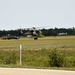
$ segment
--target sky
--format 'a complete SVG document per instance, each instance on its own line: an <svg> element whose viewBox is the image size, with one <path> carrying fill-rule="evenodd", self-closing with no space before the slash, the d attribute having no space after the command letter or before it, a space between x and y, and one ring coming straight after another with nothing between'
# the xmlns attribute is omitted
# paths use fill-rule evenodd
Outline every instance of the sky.
<svg viewBox="0 0 75 75"><path fill-rule="evenodd" d="M75 27L75 0L0 0L0 30L9 30L13 29L26 28L36 27L55 28L53 27L62 28L70 28Z"/></svg>

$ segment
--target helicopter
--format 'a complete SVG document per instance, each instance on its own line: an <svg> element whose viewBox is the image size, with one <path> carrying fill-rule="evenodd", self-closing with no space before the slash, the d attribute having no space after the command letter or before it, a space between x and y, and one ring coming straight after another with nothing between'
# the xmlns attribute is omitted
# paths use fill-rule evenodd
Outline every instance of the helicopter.
<svg viewBox="0 0 75 75"><path fill-rule="evenodd" d="M24 36L30 37L34 37L34 40L38 40L39 37L43 37L44 35L42 33L41 29L43 29L47 27L48 27L48 28L52 26L43 26L41 27L34 27L30 28L26 28L24 29L28 31L24 33L22 29L20 27L20 33Z"/></svg>
<svg viewBox="0 0 75 75"><path fill-rule="evenodd" d="M34 40L38 40L39 36L40 38L42 34L41 30L34 27L26 29L28 30L28 31L24 33L20 28L20 32L23 36L24 35L28 37L34 37Z"/></svg>

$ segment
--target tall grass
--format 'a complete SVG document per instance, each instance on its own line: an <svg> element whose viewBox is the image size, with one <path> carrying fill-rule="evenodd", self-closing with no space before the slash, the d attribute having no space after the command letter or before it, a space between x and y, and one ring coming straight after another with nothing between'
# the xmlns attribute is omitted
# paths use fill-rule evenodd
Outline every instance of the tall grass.
<svg viewBox="0 0 75 75"><path fill-rule="evenodd" d="M63 67L68 68L75 68L75 51L73 50L65 50L67 51L63 50L60 50L60 51L56 49L50 49L52 50L48 49L44 49L40 50L23 50L22 53L22 63L21 67L34 67L34 68L38 67L42 68L46 67L50 68L48 67L62 67L65 68ZM19 67L20 67L19 62L19 52L14 50L12 51L8 51L10 50L6 51L0 51L0 65L2 66L3 65L10 66L12 63L12 68L15 64L15 68L16 66Z"/></svg>

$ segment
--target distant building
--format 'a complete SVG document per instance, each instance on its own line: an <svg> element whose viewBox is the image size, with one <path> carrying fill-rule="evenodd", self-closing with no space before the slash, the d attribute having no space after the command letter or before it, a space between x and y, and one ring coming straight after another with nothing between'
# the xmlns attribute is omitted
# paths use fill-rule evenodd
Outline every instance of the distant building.
<svg viewBox="0 0 75 75"><path fill-rule="evenodd" d="M58 33L58 36L66 36L68 34L66 33Z"/></svg>

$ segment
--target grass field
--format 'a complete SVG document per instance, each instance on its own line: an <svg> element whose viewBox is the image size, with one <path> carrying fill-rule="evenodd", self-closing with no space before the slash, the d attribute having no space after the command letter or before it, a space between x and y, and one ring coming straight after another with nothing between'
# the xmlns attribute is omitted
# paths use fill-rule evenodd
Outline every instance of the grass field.
<svg viewBox="0 0 75 75"><path fill-rule="evenodd" d="M40 38L37 40L33 40L33 38L21 38L18 40L0 40L0 50L8 50L6 49L10 50L14 50L12 49L18 50L19 49L19 45L22 44L23 46L24 51L25 49L28 50L26 49L30 50L34 50L32 49L36 50L43 49L43 48L50 49L56 48L61 49L59 48L64 49L64 48L68 50L69 50L73 49L71 50L75 50L75 36L61 36L59 37L50 37Z"/></svg>
<svg viewBox="0 0 75 75"><path fill-rule="evenodd" d="M19 65L19 47L21 43L23 47L22 53L22 57L23 65L21 67L35 67L33 68L39 67L43 68L47 67L48 68L50 67L48 62L49 60L49 55L53 49L54 51L55 49L59 51L59 54L64 53L66 54L66 58L67 60L65 62L67 65L64 67L73 68L75 69L75 36L58 36L56 37L48 37L40 38L37 40L32 39L34 38L21 38L17 40L4 40L0 39L0 66L5 66L3 67L7 66L5 67L10 67L10 65L13 64L11 67L20 67ZM6 63L7 61L7 65Z"/></svg>

